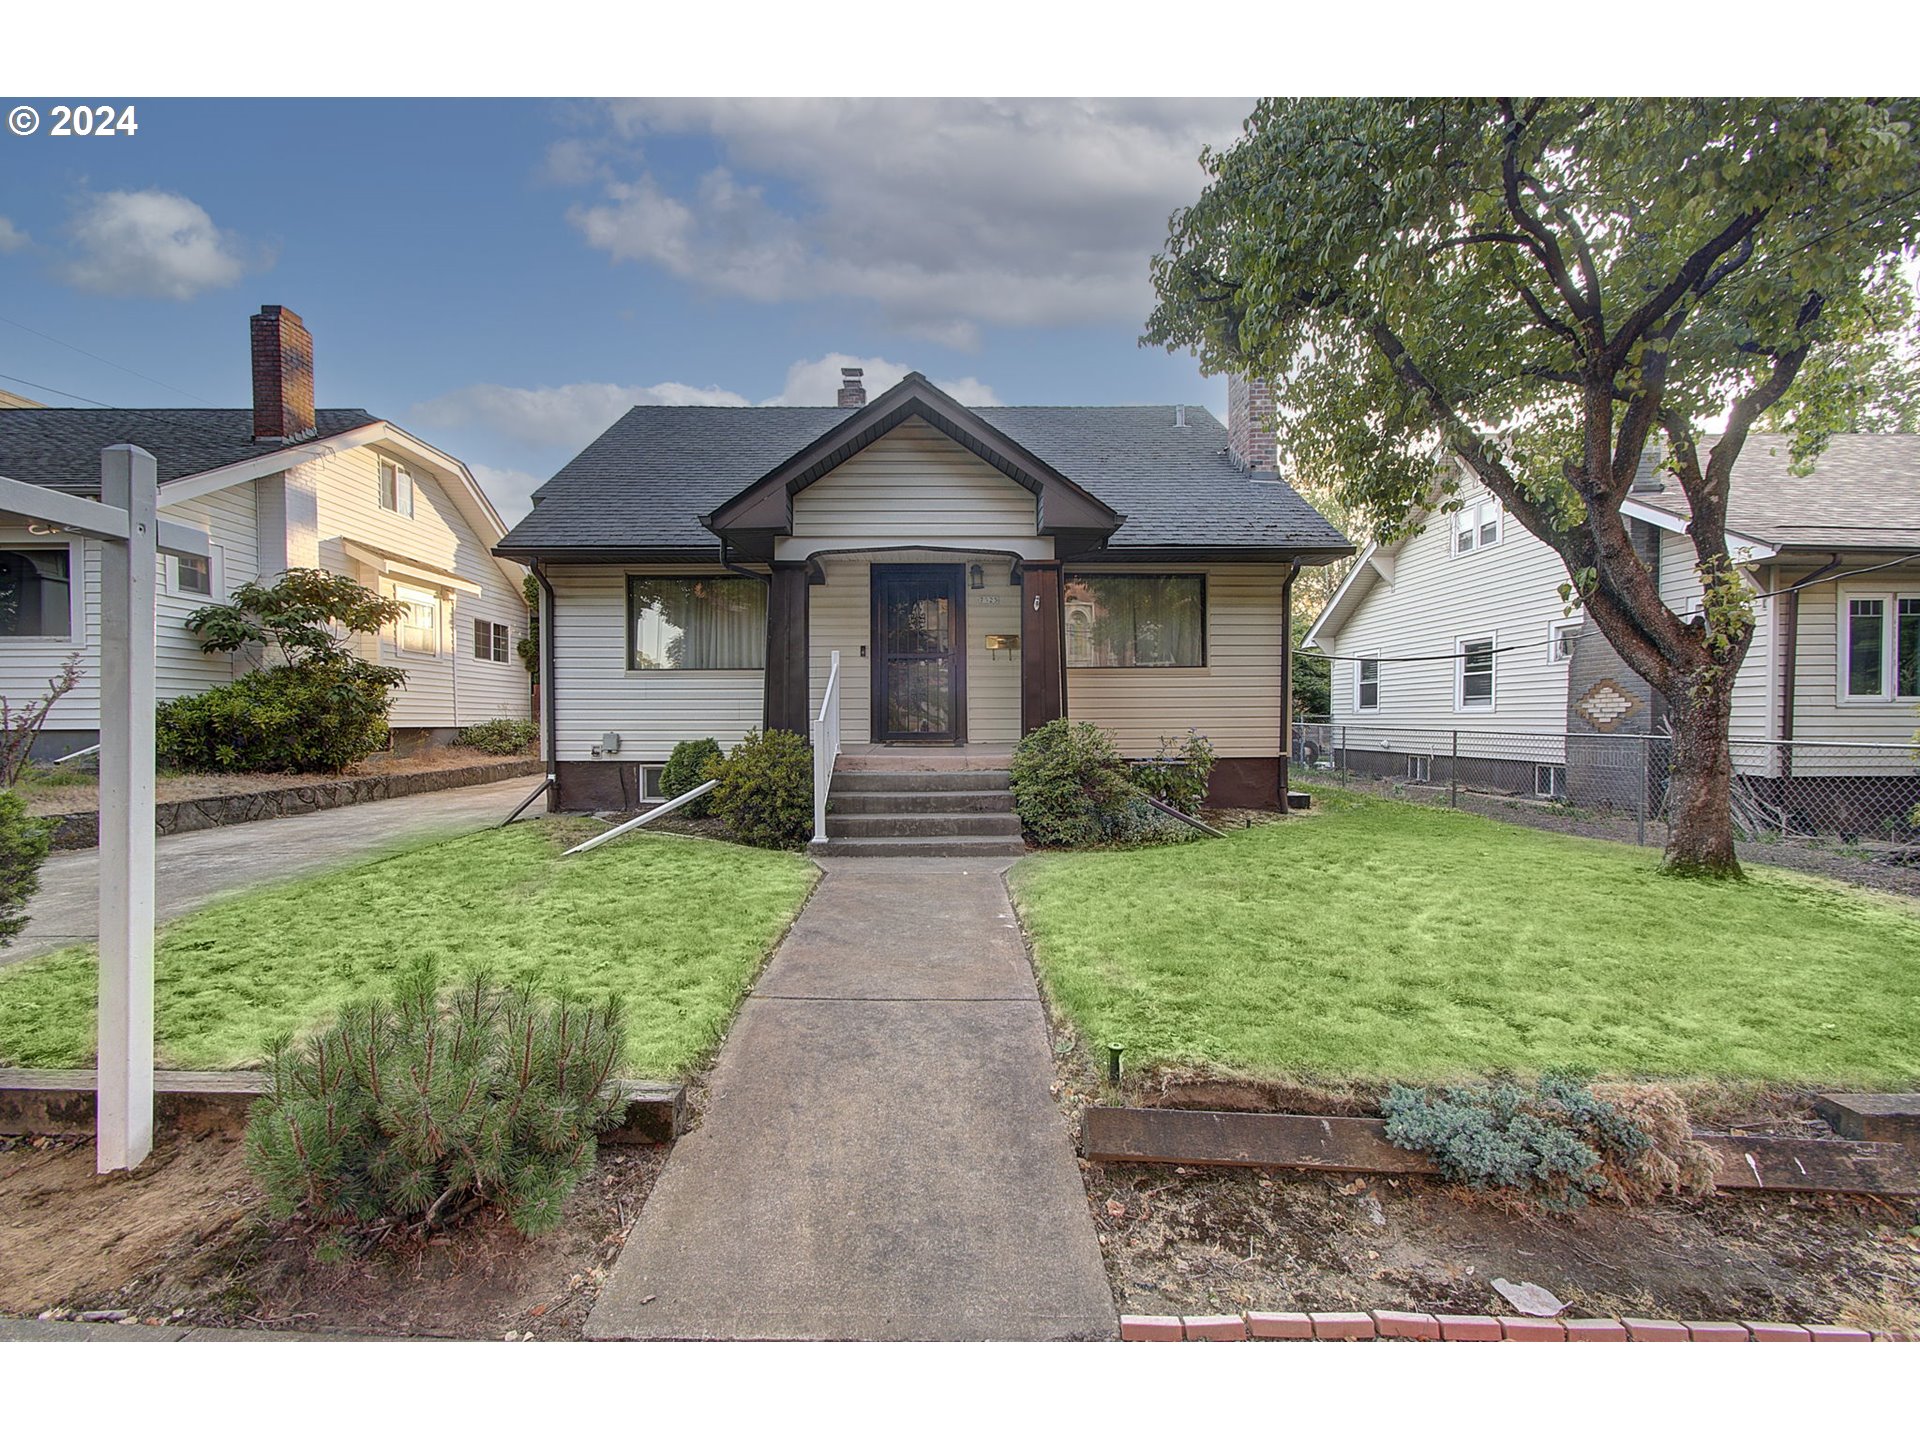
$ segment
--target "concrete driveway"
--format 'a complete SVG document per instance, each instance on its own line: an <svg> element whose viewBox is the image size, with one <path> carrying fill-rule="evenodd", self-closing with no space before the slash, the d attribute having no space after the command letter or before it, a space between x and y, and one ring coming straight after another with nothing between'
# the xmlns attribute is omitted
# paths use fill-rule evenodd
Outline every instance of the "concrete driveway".
<svg viewBox="0 0 1920 1440"><path fill-rule="evenodd" d="M157 841L156 888L159 920L169 920L229 893L330 868L419 838L477 830L499 822L539 783L539 776L524 776L498 782L170 836ZM12 946L0 950L0 967L97 936L98 850L55 853L40 870L40 889L29 907L30 923Z"/></svg>

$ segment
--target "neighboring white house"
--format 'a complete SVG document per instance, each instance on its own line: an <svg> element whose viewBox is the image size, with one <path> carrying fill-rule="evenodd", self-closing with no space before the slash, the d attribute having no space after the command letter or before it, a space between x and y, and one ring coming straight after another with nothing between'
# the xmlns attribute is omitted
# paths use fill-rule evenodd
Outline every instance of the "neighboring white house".
<svg viewBox="0 0 1920 1440"><path fill-rule="evenodd" d="M1233 385L1227 427L1196 406L964 407L915 373L870 403L855 370L836 408L636 407L545 484L498 551L529 562L551 595L547 636L558 808L629 807L657 797L658 770L677 742L710 736L729 746L760 725L808 734L839 654L840 741L907 770L937 761L939 747L1003 758L1022 735L1063 714L1106 727L1128 757L1151 757L1163 738L1204 731L1221 757L1212 782L1216 802L1276 806L1284 787L1291 575L1353 552L1345 538L1274 473L1271 398L1265 386Z"/></svg>
<svg viewBox="0 0 1920 1440"><path fill-rule="evenodd" d="M362 410L314 410L312 342L298 315L271 305L252 318L253 409L0 408L0 475L81 495L97 494L100 449L119 442L138 445L156 455L164 517L208 530L214 557L204 565L163 558L158 601L158 691L165 700L228 682L247 660L203 653L183 620L250 579L271 580L293 567L319 567L350 577L408 604L406 617L362 646L365 657L405 668L408 683L396 694L390 717L398 746L449 739L455 728L502 716L530 715L530 678L514 651L528 624L519 565L491 553L506 529L465 464ZM99 553L95 543L0 516L0 693L19 703L39 693L67 654L81 654L83 682L55 707L36 753L56 756L95 742L98 727Z"/></svg>
<svg viewBox="0 0 1920 1440"><path fill-rule="evenodd" d="M1558 555L1514 521L1481 486L1463 480L1456 508L1431 513L1418 531L1393 546L1369 545L1302 644L1331 656L1331 714L1346 765L1379 773L1426 779L1433 759L1462 731L1466 754L1511 763L1502 787L1581 800L1581 764L1607 749L1597 738L1660 734L1664 710L1659 697L1560 596L1568 577ZM1779 806L1789 778L1793 811L1817 817L1843 791L1856 815L1876 808L1896 817L1920 800L1912 742L1920 707L1920 435L1836 435L1809 475L1792 475L1783 437L1753 435L1733 474L1728 516L1729 548L1756 594L1756 633L1734 686L1734 764L1763 803ZM1648 463L1623 506L1635 544L1676 614L1697 613L1701 597L1682 490Z"/></svg>

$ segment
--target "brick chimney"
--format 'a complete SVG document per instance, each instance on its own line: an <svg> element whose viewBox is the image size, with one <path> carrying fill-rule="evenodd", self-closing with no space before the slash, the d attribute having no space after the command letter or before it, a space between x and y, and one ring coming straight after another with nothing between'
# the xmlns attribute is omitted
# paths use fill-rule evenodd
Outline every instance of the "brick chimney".
<svg viewBox="0 0 1920 1440"><path fill-rule="evenodd" d="M1277 480L1277 440L1274 399L1269 381L1234 375L1229 377L1227 426L1229 454L1234 466L1259 480Z"/></svg>
<svg viewBox="0 0 1920 1440"><path fill-rule="evenodd" d="M867 402L867 396L863 382L863 367L849 367L841 369L842 385L838 392L837 403L839 408L862 408Z"/></svg>
<svg viewBox="0 0 1920 1440"><path fill-rule="evenodd" d="M303 438L315 432L313 349L311 336L299 316L283 306L267 305L251 318L251 329L254 436L255 440L282 440Z"/></svg>

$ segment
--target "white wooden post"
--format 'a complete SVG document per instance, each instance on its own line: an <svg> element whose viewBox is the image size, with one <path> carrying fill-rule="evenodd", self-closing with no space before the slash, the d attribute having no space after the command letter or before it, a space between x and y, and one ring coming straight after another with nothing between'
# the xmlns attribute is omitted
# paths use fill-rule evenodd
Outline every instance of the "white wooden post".
<svg viewBox="0 0 1920 1440"><path fill-rule="evenodd" d="M137 1167L151 1152L153 1137L153 1009L155 798L155 589L159 530L155 459L141 448L121 444L102 451L101 501L127 514L127 539L102 541L99 875L100 892L97 1093L97 1170L101 1173Z"/></svg>

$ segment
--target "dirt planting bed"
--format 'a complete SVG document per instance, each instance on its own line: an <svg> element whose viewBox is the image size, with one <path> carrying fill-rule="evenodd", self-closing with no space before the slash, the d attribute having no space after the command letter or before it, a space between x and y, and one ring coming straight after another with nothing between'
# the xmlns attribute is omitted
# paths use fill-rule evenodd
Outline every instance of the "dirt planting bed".
<svg viewBox="0 0 1920 1440"><path fill-rule="evenodd" d="M1598 1202L1565 1217L1518 1209L1431 1180L1174 1167L1082 1165L1118 1309L1129 1314L1212 1314L1242 1310L1321 1311L1383 1309L1499 1315L1516 1313L1493 1288L1494 1279L1542 1285L1567 1305L1566 1317L1742 1318L1855 1324L1868 1329L1911 1331L1920 1328L1920 1204L1849 1198L1740 1194L1630 1208Z"/></svg>
<svg viewBox="0 0 1920 1440"><path fill-rule="evenodd" d="M476 1339L576 1339L602 1283L666 1158L668 1147L608 1147L570 1201L556 1231L526 1241L489 1211L445 1235L424 1239L373 1227L356 1233L271 1219L248 1174L238 1140L163 1138L151 1159L132 1175L95 1176L92 1140L0 1140L0 1316L108 1317L126 1323Z"/></svg>

